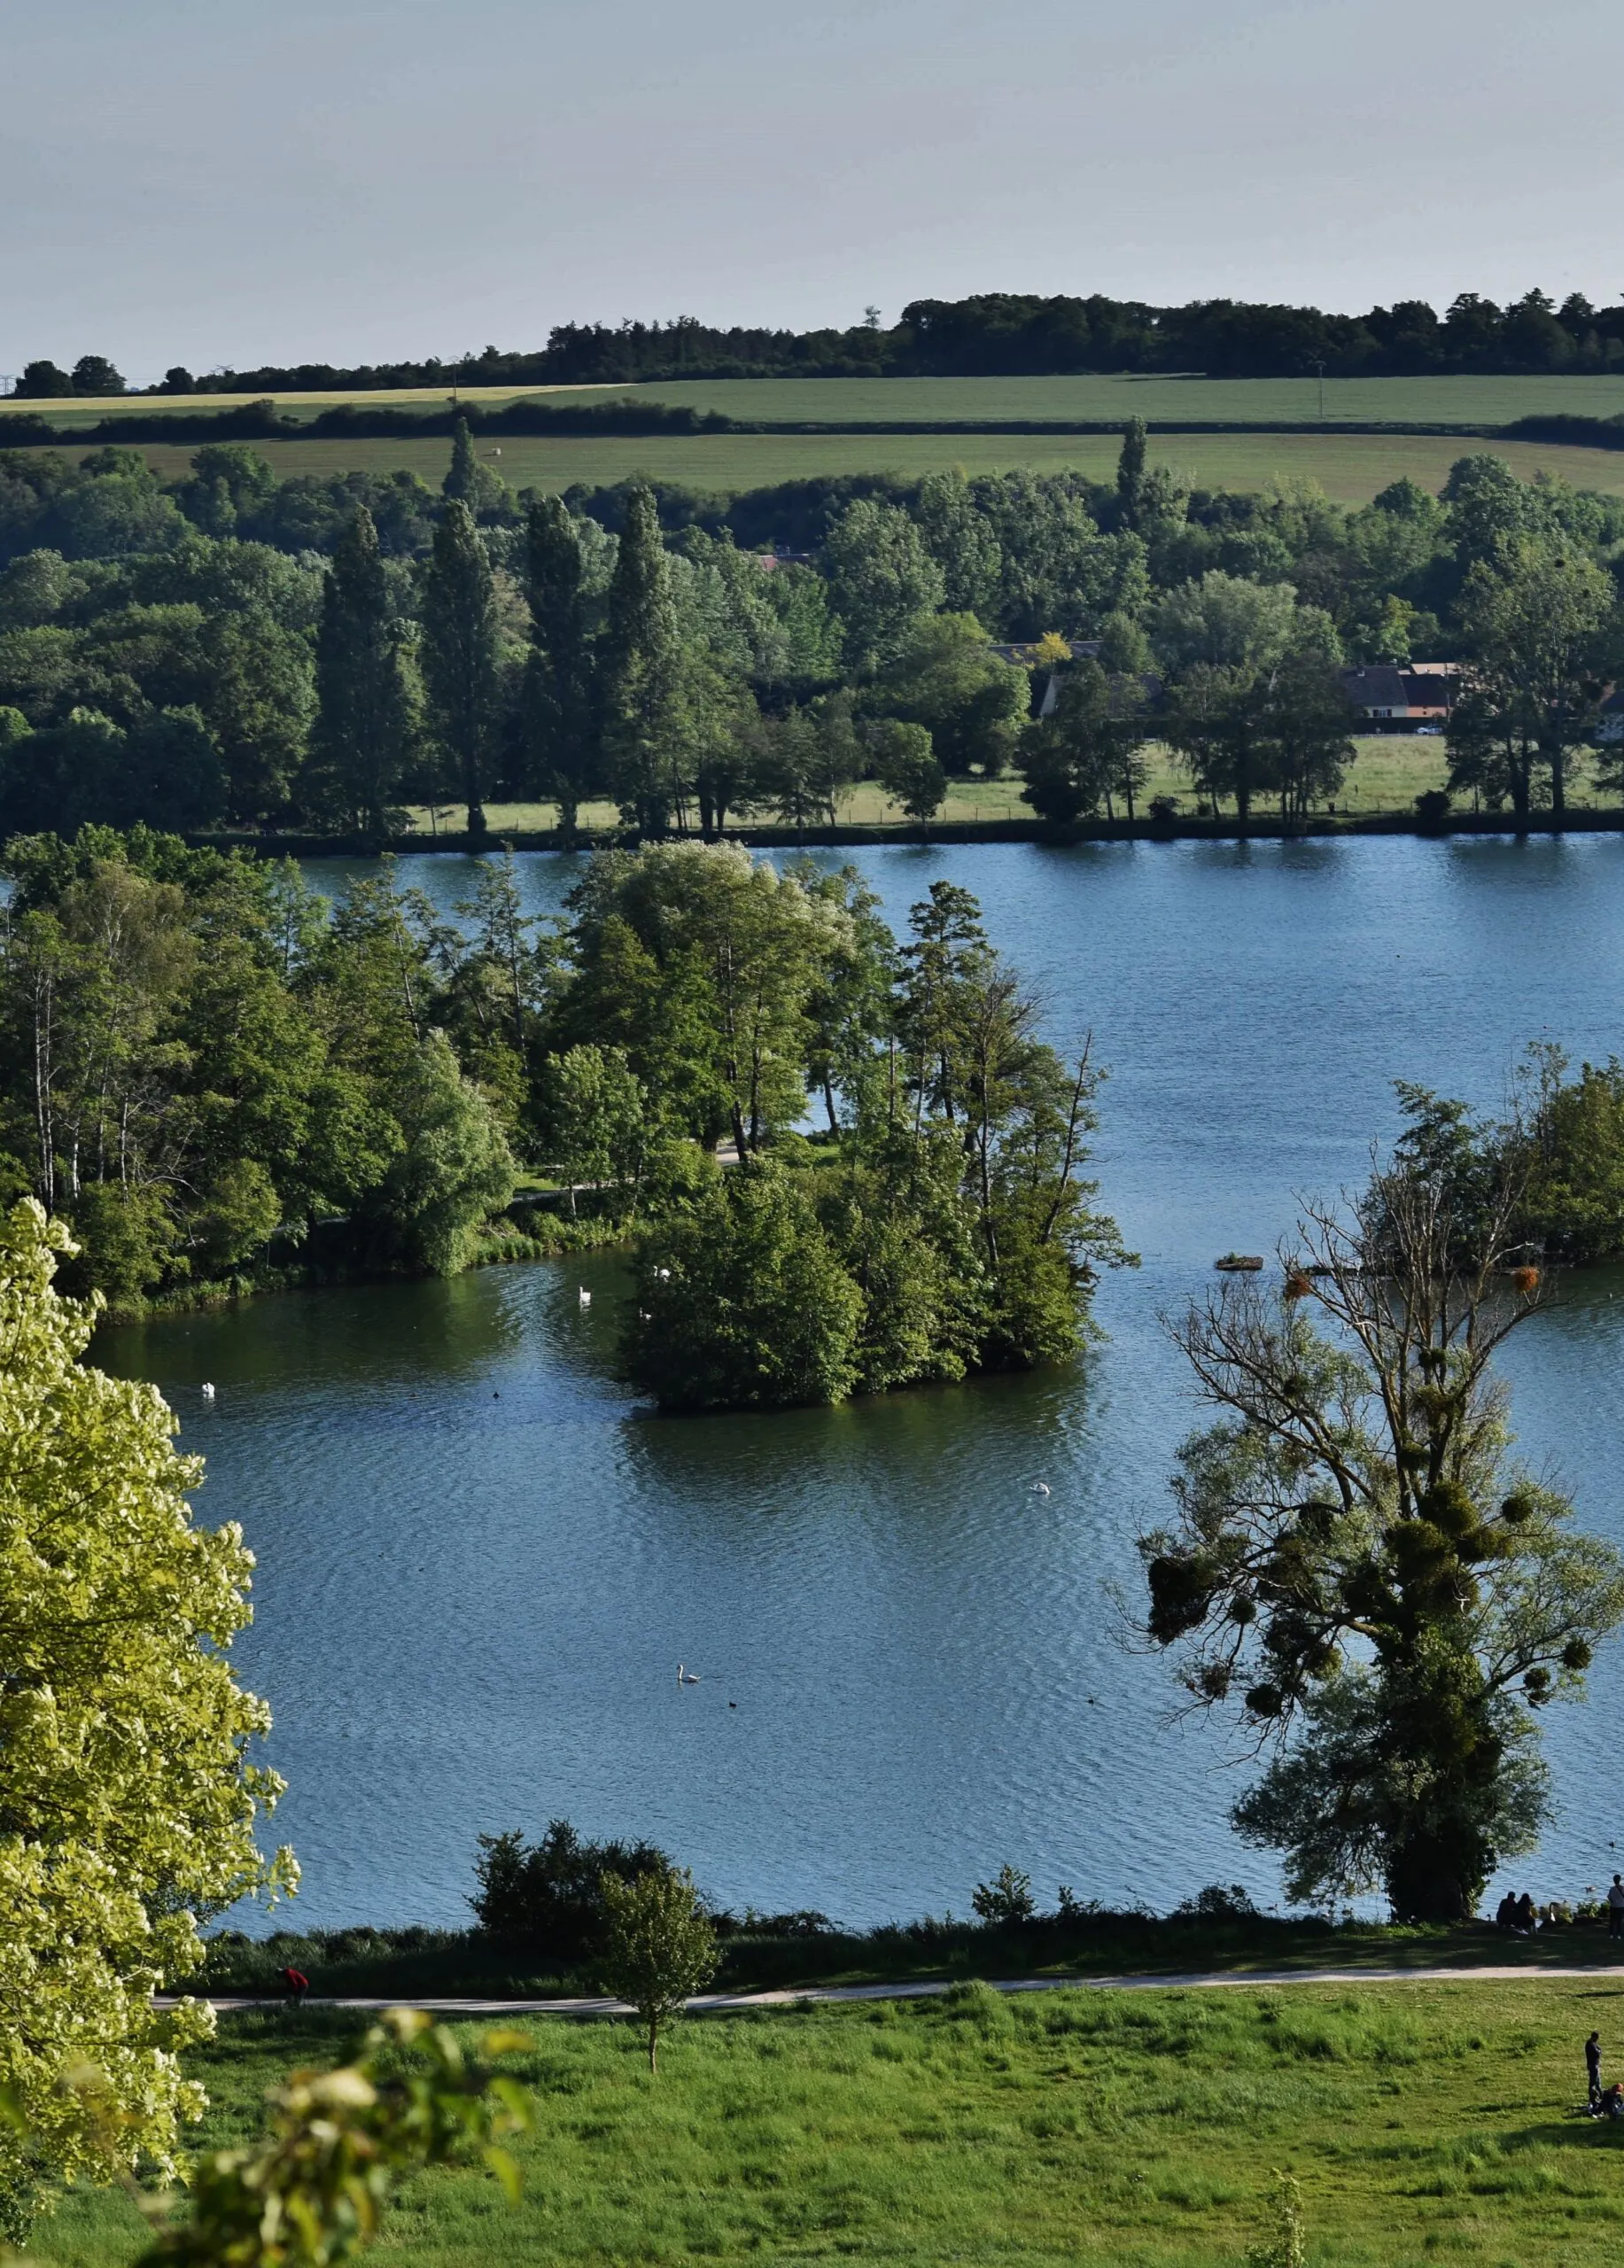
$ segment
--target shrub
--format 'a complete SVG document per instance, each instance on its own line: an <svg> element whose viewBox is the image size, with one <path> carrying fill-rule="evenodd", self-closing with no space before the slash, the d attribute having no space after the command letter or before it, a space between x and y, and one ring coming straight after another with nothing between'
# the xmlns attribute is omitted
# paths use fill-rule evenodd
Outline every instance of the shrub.
<svg viewBox="0 0 1624 2268"><path fill-rule="evenodd" d="M646 1842L593 1841L581 1837L566 1820L554 1820L533 1847L517 1831L479 1837L475 1870L478 1889L469 1901L481 1928L505 1946L575 1963L594 1954L602 1942L608 1911L603 1883L608 1876L628 1881L671 1869L665 1853Z"/></svg>
<svg viewBox="0 0 1624 2268"><path fill-rule="evenodd" d="M991 1884L978 1884L972 1895L972 1909L981 1920L994 1926L1022 1923L1033 1920L1037 1910L1030 1876L1005 1862Z"/></svg>

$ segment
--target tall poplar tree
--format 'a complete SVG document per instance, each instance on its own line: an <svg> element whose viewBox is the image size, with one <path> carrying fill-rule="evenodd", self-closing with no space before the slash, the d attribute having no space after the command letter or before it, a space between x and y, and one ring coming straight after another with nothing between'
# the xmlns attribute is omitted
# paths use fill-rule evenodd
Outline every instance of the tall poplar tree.
<svg viewBox="0 0 1624 2268"><path fill-rule="evenodd" d="M316 654L318 718L314 737L315 773L322 801L347 825L377 839L386 833L388 803L401 773L412 732L412 704L406 675L400 625L393 617L374 521L363 506L338 540L325 584Z"/></svg>
<svg viewBox="0 0 1624 2268"><path fill-rule="evenodd" d="M550 495L532 504L527 519L526 589L532 620L532 649L526 666L524 702L527 760L534 783L557 800L563 832L573 834L579 803L594 784L596 760L593 652L587 628L582 552L574 518L558 498Z"/></svg>
<svg viewBox="0 0 1624 2268"><path fill-rule="evenodd" d="M497 694L497 629L493 579L489 560L467 504L451 501L437 530L425 578L423 668L435 739L447 764L459 779L467 809L469 835L480 837L487 831L483 805L486 768L493 732Z"/></svg>
<svg viewBox="0 0 1624 2268"><path fill-rule="evenodd" d="M681 738L681 655L669 571L655 497L647 484L638 480L631 489L610 595L602 680L602 741L615 793L626 819L647 834L663 834L685 797L679 749Z"/></svg>

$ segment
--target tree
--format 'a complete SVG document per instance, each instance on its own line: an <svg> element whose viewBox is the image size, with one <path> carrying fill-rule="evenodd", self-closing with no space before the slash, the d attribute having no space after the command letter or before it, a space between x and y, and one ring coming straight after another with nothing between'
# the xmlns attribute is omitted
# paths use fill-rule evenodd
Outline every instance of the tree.
<svg viewBox="0 0 1624 2268"><path fill-rule="evenodd" d="M517 1830L478 1837L475 1870L478 1890L470 1901L480 1928L501 1946L568 1965L590 1958L601 1949L607 1916L605 1882L612 1877L618 1886L649 1873L669 1873L672 1864L663 1851L646 1842L597 1841L581 1837L567 1820L554 1819L533 1846Z"/></svg>
<svg viewBox="0 0 1624 2268"><path fill-rule="evenodd" d="M1142 687L1138 680L1108 677L1098 661L1084 656L1061 677L1053 714L1029 726L1022 743L1021 768L1027 782L1022 796L1045 819L1062 826L1093 813L1121 793L1130 820L1147 774L1141 751L1146 736Z"/></svg>
<svg viewBox="0 0 1624 2268"><path fill-rule="evenodd" d="M451 501L437 530L424 582L423 667L432 730L442 755L461 782L470 836L481 837L488 830L484 807L484 782L493 727L497 693L497 637L494 588L490 562L467 504Z"/></svg>
<svg viewBox="0 0 1624 2268"><path fill-rule="evenodd" d="M587 623L584 558L575 520L559 499L550 496L532 503L526 521L526 590L532 628L523 698L528 764L533 781L558 802L561 830L567 838L574 834L579 803L594 783L596 759L593 652Z"/></svg>
<svg viewBox="0 0 1624 2268"><path fill-rule="evenodd" d="M847 628L847 667L857 676L870 676L897 656L918 616L937 610L944 602L946 581L913 520L902 508L864 498L851 503L829 528L823 555L835 607Z"/></svg>
<svg viewBox="0 0 1624 2268"><path fill-rule="evenodd" d="M75 394L97 397L120 395L125 391L125 380L111 361L101 355L85 354L76 361L72 373L72 390Z"/></svg>
<svg viewBox="0 0 1624 2268"><path fill-rule="evenodd" d="M1253 672L1271 665L1292 642L1297 594L1289 584L1255 582L1215 570L1168 593L1156 606L1150 635L1159 661L1177 675L1199 668Z"/></svg>
<svg viewBox="0 0 1624 2268"><path fill-rule="evenodd" d="M267 608L253 606L215 615L206 622L202 641L203 669L201 711L220 752L228 779L231 814L237 819L258 819L284 809L303 759L316 700L308 640L277 622Z"/></svg>
<svg viewBox="0 0 1624 2268"><path fill-rule="evenodd" d="M1524 536L1498 543L1491 558L1479 558L1468 572L1458 606L1459 620L1475 655L1480 692L1508 745L1523 740L1549 773L1552 812L1559 818L1565 811L1566 768L1573 750L1588 739L1597 717L1618 637L1618 599L1612 579L1598 563L1558 540ZM1526 769L1518 763L1508 773L1518 819L1527 821L1528 799Z"/></svg>
<svg viewBox="0 0 1624 2268"><path fill-rule="evenodd" d="M637 1302L626 1348L630 1379L666 1410L770 1409L842 1402L858 1382L856 1348L864 1302L797 1179L767 1159L741 1163L718 1178L688 1212L657 1222L639 1251Z"/></svg>
<svg viewBox="0 0 1624 2268"><path fill-rule="evenodd" d="M1004 564L1002 550L994 525L979 505L964 472L956 469L926 475L921 483L913 517L944 580L944 603L951 610L993 620L999 611Z"/></svg>
<svg viewBox="0 0 1624 2268"><path fill-rule="evenodd" d="M662 835L682 804L684 791L679 759L680 739L681 659L669 571L655 498L646 482L637 481L630 490L609 600L602 656L602 717L604 750L622 814L645 834Z"/></svg>
<svg viewBox="0 0 1624 2268"><path fill-rule="evenodd" d="M1162 725L1163 738L1186 767L1197 788L1216 804L1224 796L1232 796L1243 824L1249 816L1254 796L1276 781L1256 672L1244 667L1223 667L1197 663L1190 668L1170 697Z"/></svg>
<svg viewBox="0 0 1624 2268"><path fill-rule="evenodd" d="M886 718L871 728L869 739L875 777L885 792L899 804L906 816L925 824L940 808L947 791L947 777L935 753L929 731L921 725Z"/></svg>
<svg viewBox="0 0 1624 2268"><path fill-rule="evenodd" d="M442 494L447 501L461 501L476 518L494 510L506 498L506 486L501 477L478 458L467 417L458 416L453 425L451 463L442 483Z"/></svg>
<svg viewBox="0 0 1624 2268"><path fill-rule="evenodd" d="M1282 810L1305 814L1314 802L1334 796L1341 786L1347 765L1357 755L1352 734L1356 718L1336 665L1314 653L1287 652L1269 675L1263 708L1264 765L1280 795Z"/></svg>
<svg viewBox="0 0 1624 2268"><path fill-rule="evenodd" d="M380 843L390 829L390 801L406 763L414 726L401 627L394 613L374 522L363 505L339 540L324 586L315 664L318 712L312 746L322 800L345 823Z"/></svg>
<svg viewBox="0 0 1624 2268"><path fill-rule="evenodd" d="M886 714L926 726L945 772L963 776L977 766L987 778L1001 773L1011 757L1030 703L1030 681L1025 670L1003 660L991 650L983 626L972 615L942 614L918 617L900 650L866 699Z"/></svg>
<svg viewBox="0 0 1624 2268"><path fill-rule="evenodd" d="M515 1162L489 1101L462 1076L445 1035L431 1031L414 1052L390 1100L404 1144L372 1204L385 1243L403 1265L424 1273L449 1276L469 1266L485 1223L511 1202L516 1181Z"/></svg>
<svg viewBox="0 0 1624 2268"><path fill-rule="evenodd" d="M602 1887L608 1915L607 1939L598 1967L605 1989L630 2004L646 2031L650 2074L656 2073L660 2028L682 2013L688 1997L709 1983L719 1965L714 1927L701 1906L689 1873L669 1868L641 1874L627 1881L606 1875Z"/></svg>
<svg viewBox="0 0 1624 2268"><path fill-rule="evenodd" d="M622 1050L579 1044L552 1059L548 1068L552 1157L568 1182L571 1216L577 1215L577 1185L603 1193L613 1210L637 1190L649 1134L644 1093Z"/></svg>
<svg viewBox="0 0 1624 2268"><path fill-rule="evenodd" d="M1243 1837L1283 1851L1293 1898L1357 1894L1381 1884L1402 1920L1465 1919L1498 1860L1530 1848L1547 1808L1535 1713L1557 1693L1578 1691L1595 1644L1624 1618L1624 1565L1608 1545L1571 1532L1572 1504L1511 1464L1505 1394L1491 1374L1495 1351L1537 1303L1538 1270L1514 1267L1523 1162L1519 1143L1477 1138L1457 1107L1405 1093L1411 1127L1348 1220L1317 1209L1304 1222L1280 1302L1233 1286L1192 1310L1176 1332L1204 1398L1225 1414L1180 1451L1176 1524L1144 1537L1152 1643L1180 1650L1182 1683L1200 1708L1240 1697L1244 1720L1275 1758L1233 1814ZM1316 1306L1329 1332L1306 1320Z"/></svg>
<svg viewBox="0 0 1624 2268"><path fill-rule="evenodd" d="M209 2031L207 2008L189 2000L159 2011L151 1996L190 1975L203 1957L197 1921L256 1891L293 1886L298 1872L286 1851L268 1863L254 1847L255 1820L274 1807L282 1783L248 1759L249 1743L269 1727L268 1711L234 1681L227 1650L251 1617L246 1597L253 1561L235 1525L212 1531L193 1526L185 1498L202 1466L173 1449L174 1419L152 1387L112 1379L82 1362L97 1309L63 1300L52 1286L58 1260L74 1250L65 1230L26 1200L0 1225L0 1436L6 1443L0 1484L0 1623L6 1671L0 1756L0 2078L27 2135L0 2126L0 2194L9 2233L27 2218L31 2188L87 2175L105 2181L143 2159L172 2167L178 2123L198 2115L201 2091L182 2078L175 2053ZM94 2096L78 2085L85 2064L98 2070Z"/></svg>
<svg viewBox="0 0 1624 2268"><path fill-rule="evenodd" d="M19 397L60 398L73 394L74 386L71 376L48 359L38 359L26 362L14 389Z"/></svg>
<svg viewBox="0 0 1624 2268"><path fill-rule="evenodd" d="M1118 524L1127 530L1138 531L1143 511L1146 482L1147 429L1143 419L1134 416L1124 428L1116 475L1116 501Z"/></svg>

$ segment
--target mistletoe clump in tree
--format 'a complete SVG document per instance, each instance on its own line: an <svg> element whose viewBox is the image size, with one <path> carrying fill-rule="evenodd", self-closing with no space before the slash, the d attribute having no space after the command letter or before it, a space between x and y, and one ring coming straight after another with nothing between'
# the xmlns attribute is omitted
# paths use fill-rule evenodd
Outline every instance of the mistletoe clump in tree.
<svg viewBox="0 0 1624 2268"><path fill-rule="evenodd" d="M1278 1303L1252 1286L1226 1286L1174 1330L1206 1399L1224 1414L1180 1451L1175 1524L1140 1539L1149 1583L1148 1638L1176 1653L1195 1706L1233 1705L1271 1761L1232 1814L1245 1839L1285 1852L1288 1892L1299 1899L1385 1889L1395 1915L1409 1922L1467 1919L1496 1864L1531 1848L1550 1806L1535 1713L1556 1696L1579 1691L1596 1643L1624 1618L1624 1567L1610 1546L1573 1530L1571 1503L1512 1463L1506 1392L1492 1373L1496 1349L1539 1303L1541 1278L1515 1243L1527 1151L1515 1129L1480 1135L1457 1107L1406 1090L1411 1127L1348 1217L1312 1211Z"/></svg>

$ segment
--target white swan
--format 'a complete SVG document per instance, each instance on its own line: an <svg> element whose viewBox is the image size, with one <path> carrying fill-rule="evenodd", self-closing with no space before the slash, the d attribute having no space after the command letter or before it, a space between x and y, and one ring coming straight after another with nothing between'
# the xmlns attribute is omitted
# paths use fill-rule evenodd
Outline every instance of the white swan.
<svg viewBox="0 0 1624 2268"><path fill-rule="evenodd" d="M684 1663L680 1662L677 1676L679 1685L696 1684L702 1681L699 1674L687 1672Z"/></svg>
<svg viewBox="0 0 1624 2268"><path fill-rule="evenodd" d="M211 1383L206 1382L201 1385L200 1391L203 1398L212 1400L215 1398L215 1386Z"/></svg>
<svg viewBox="0 0 1624 2268"><path fill-rule="evenodd" d="M592 1293L585 1287L579 1287L578 1293L579 1306L583 1310L589 1309L592 1303Z"/></svg>
<svg viewBox="0 0 1624 2268"><path fill-rule="evenodd" d="M1041 1480L1037 1480L1031 1484L1029 1492L1045 1496L1050 1495L1052 1492L1048 1484Z"/></svg>

